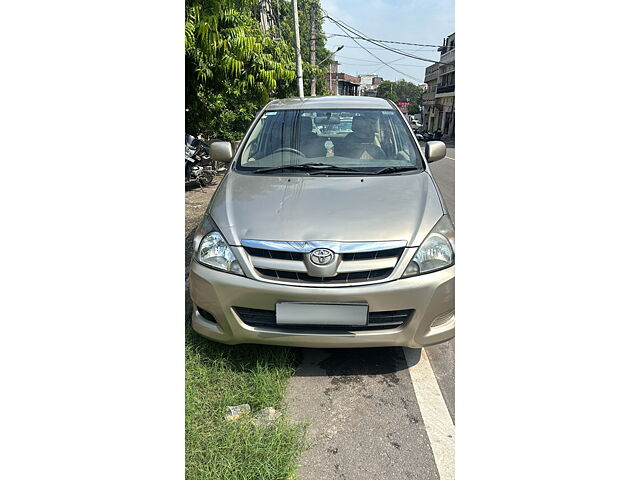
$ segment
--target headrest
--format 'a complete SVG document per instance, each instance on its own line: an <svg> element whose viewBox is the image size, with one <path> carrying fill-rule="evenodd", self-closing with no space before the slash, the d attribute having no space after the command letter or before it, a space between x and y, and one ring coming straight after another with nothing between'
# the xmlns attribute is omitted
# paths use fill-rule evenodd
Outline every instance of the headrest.
<svg viewBox="0 0 640 480"><path fill-rule="evenodd" d="M304 134L307 134L312 133L313 127L312 119L310 117L306 117L302 116L304 117L300 117L300 132Z"/></svg>
<svg viewBox="0 0 640 480"><path fill-rule="evenodd" d="M352 130L356 135L361 136L373 136L374 132L373 122L369 119L362 116L357 116L352 118Z"/></svg>

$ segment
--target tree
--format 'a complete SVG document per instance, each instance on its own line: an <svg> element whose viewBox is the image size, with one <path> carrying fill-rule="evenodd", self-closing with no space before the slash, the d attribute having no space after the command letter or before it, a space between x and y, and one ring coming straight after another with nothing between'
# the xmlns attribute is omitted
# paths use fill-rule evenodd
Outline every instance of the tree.
<svg viewBox="0 0 640 480"><path fill-rule="evenodd" d="M294 52L291 44L274 40L263 32L252 11L258 0L187 0L185 26L185 75L186 131L196 134L202 133L206 136L233 139L240 138L258 109L267 101L270 95L285 96L292 90L295 78Z"/></svg>
<svg viewBox="0 0 640 480"><path fill-rule="evenodd" d="M396 103L399 101L410 101L409 113L414 114L419 113L420 109L419 107L423 90L418 86L412 83L402 80L395 82L385 80L380 83L376 95L379 97L386 98Z"/></svg>
<svg viewBox="0 0 640 480"><path fill-rule="evenodd" d="M311 18L312 6L313 2L318 4L318 8L316 12L316 57L318 64L332 53L325 47L326 41L322 27L323 19L319 0L298 0L298 10L301 46L301 55L303 63L303 74L305 95L310 95L310 80L315 70L317 81L317 95L324 95L328 94L329 90L324 79L324 73L328 73L329 63L327 62L314 69L311 65L310 60ZM293 27L293 15L292 2L289 1L277 0L276 5L280 5L279 9L280 17L280 30L285 41L291 45L295 45L295 39Z"/></svg>
<svg viewBox="0 0 640 480"><path fill-rule="evenodd" d="M257 15L258 0L186 0L185 37L185 75L186 131L192 134L203 134L207 137L231 140L240 139L259 109L271 98L296 96L294 38L291 1L285 0L271 0L276 17L276 29L266 33L261 30ZM298 0L305 91L309 92L311 75L314 69L310 64L310 19L312 0ZM322 32L322 17L319 9L316 18L318 37L316 47L318 62L329 55ZM327 92L322 73L328 68L326 64L315 68L317 79L317 92L321 95Z"/></svg>
<svg viewBox="0 0 640 480"><path fill-rule="evenodd" d="M378 87L376 91L376 96L390 100L395 103L399 100L396 92L394 92L394 88L395 82L387 80L383 80Z"/></svg>

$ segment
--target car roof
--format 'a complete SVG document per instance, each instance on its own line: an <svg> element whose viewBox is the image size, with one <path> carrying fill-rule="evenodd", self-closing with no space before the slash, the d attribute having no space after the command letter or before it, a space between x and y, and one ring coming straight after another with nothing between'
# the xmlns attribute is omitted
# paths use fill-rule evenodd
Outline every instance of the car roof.
<svg viewBox="0 0 640 480"><path fill-rule="evenodd" d="M392 105L385 99L376 97L358 96L324 96L322 97L307 97L303 99L297 98L277 99L272 101L266 106L266 110L318 109L374 109L393 110Z"/></svg>

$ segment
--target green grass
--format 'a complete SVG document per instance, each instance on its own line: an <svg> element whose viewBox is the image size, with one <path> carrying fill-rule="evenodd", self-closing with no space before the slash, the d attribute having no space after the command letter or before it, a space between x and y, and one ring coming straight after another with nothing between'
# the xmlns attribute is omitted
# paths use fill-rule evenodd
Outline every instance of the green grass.
<svg viewBox="0 0 640 480"><path fill-rule="evenodd" d="M299 456L304 447L303 427L286 421L285 415L275 424L269 427L255 427L247 417L230 423L225 420L226 406L248 403L253 413L269 405L281 410L287 381L294 374L293 355L289 348L252 345L229 346L202 339L187 325L186 330L186 366L185 379L186 401L186 480L282 480L294 478Z"/></svg>

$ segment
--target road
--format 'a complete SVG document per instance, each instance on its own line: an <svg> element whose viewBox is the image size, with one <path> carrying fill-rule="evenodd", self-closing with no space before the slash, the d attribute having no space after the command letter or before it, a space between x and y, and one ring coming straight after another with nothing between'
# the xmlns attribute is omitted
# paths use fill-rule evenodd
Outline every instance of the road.
<svg viewBox="0 0 640 480"><path fill-rule="evenodd" d="M359 349L296 349L300 362L287 394L288 411L294 420L309 422L307 437L310 447L303 456L297 476L302 480L347 480L396 479L453 480L453 424L455 420L454 360L455 340L451 341L424 349L425 358L420 350L393 348ZM454 218L454 180L455 148L447 148L447 157L429 165L453 220Z"/></svg>

